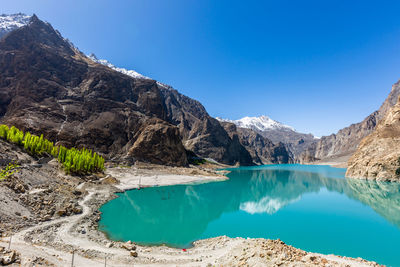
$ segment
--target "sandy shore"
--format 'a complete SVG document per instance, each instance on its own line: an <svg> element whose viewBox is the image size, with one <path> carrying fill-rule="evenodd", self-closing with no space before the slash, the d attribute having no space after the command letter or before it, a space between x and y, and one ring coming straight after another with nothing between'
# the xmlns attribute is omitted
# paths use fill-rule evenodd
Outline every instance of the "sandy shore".
<svg viewBox="0 0 400 267"><path fill-rule="evenodd" d="M199 183L213 182L218 181L223 181L229 179L225 176L221 176L217 175L211 176L180 174L172 174L149 171L146 173L140 172L136 169L124 168L114 168L106 170L106 174L115 178L120 182L114 186L122 191L134 189L141 187L145 187L162 186L182 184Z"/></svg>
<svg viewBox="0 0 400 267"><path fill-rule="evenodd" d="M310 163L304 163L302 164L317 165L328 165L332 167L341 168L347 168L347 162L351 156L352 155L344 155L342 156L335 157L333 158L329 158L322 160L315 161Z"/></svg>
<svg viewBox="0 0 400 267"><path fill-rule="evenodd" d="M106 176L96 182L87 181L79 184L77 189L87 192L79 199L79 204L82 208L82 213L43 222L18 232L12 235L11 249L15 250L21 254L21 265L15 263L15 266L71 266L72 257L74 257L74 266L104 266L106 261L106 266L270 266L378 266L377 264L360 259L354 259L329 255L310 253L291 247L278 240L231 238L225 236L196 241L193 247L185 251L164 246L149 247L110 241L105 235L97 230L97 222L99 218L98 208L106 202L115 197L115 192L123 190L146 186L155 186L190 183L199 183L226 180L219 173L200 169L181 169L160 167L140 168L111 168L107 170ZM1 238L0 246L7 247L10 236ZM38 190L32 193L37 194Z"/></svg>

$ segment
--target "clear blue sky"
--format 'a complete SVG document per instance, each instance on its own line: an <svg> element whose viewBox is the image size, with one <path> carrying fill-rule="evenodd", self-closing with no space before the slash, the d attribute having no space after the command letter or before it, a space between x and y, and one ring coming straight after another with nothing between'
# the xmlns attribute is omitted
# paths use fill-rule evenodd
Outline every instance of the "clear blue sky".
<svg viewBox="0 0 400 267"><path fill-rule="evenodd" d="M358 122L378 108L390 91L391 85L400 79L400 1L314 0L237 1L207 0L144 0L138 1L104 0L79 1L75 0L1 0L0 13L23 12L29 14L36 13L40 18L49 22L85 53L94 53L100 58L106 59L118 66L132 69L172 86L181 92L200 101L212 116L236 119L246 116L267 115L274 119L290 125L303 132L309 132L319 135L327 135L353 123Z"/></svg>

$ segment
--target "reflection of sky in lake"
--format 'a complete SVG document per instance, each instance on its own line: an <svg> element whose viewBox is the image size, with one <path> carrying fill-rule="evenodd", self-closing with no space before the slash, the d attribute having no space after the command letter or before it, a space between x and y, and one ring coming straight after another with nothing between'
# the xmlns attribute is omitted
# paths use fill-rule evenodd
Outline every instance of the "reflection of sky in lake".
<svg viewBox="0 0 400 267"><path fill-rule="evenodd" d="M280 238L289 244L310 251L336 254L355 257L362 257L383 263L398 265L395 249L400 238L400 184L348 179L343 179L346 170L322 166L286 165L272 165L273 166L239 168L231 170L228 181L194 185L182 185L142 189L125 192L118 198L104 205L101 209L103 213L100 228L115 239L131 240L146 244L160 244L165 243L173 246L186 247L194 240L222 235L248 237Z"/></svg>

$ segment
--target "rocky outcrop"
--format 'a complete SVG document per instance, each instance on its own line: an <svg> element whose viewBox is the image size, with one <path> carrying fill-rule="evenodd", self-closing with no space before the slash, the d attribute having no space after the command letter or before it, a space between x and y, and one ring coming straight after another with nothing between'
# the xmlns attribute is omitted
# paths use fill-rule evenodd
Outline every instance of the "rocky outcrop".
<svg viewBox="0 0 400 267"><path fill-rule="evenodd" d="M264 137L268 139L277 144L281 143L285 144L287 148L294 157L296 157L305 151L309 147L318 141L312 134L299 133L290 129L284 129L280 130L270 130L259 133Z"/></svg>
<svg viewBox="0 0 400 267"><path fill-rule="evenodd" d="M231 120L227 119L217 118L220 122L227 122L235 124L239 128L243 129L243 128L252 130L270 141L275 144L281 143L285 144L286 148L294 158L299 155L308 147L313 143L319 140L311 134L306 134L298 132L292 127L281 123L270 118L267 116L263 115L259 117L245 117L241 119L237 120Z"/></svg>
<svg viewBox="0 0 400 267"><path fill-rule="evenodd" d="M364 138L361 142L355 154L350 159L348 163L348 168L346 173L346 177L390 180L400 180L400 102L398 101L396 105L389 109L387 113L380 121L373 133Z"/></svg>
<svg viewBox="0 0 400 267"><path fill-rule="evenodd" d="M187 165L186 149L202 157L212 158L222 163L247 165L252 163L249 154L237 140L233 140L218 122L209 116L204 108L199 102L182 95L170 87L148 78L132 77L95 62L84 55L48 24L33 16L27 25L9 32L0 39L0 122L13 125L36 134L43 134L48 138L66 146L87 147L103 154L106 158L118 161L122 159L130 162L136 159L162 164Z"/></svg>
<svg viewBox="0 0 400 267"><path fill-rule="evenodd" d="M299 158L299 162L309 162L311 161L333 159L340 157L344 157L349 156L354 153L358 145L362 139L367 135L372 132L376 125L377 116L377 112L375 112L359 123L350 125L350 126L342 129L338 131L338 133L327 136L323 136L319 141L312 144L303 152Z"/></svg>
<svg viewBox="0 0 400 267"><path fill-rule="evenodd" d="M135 158L141 160L147 160L153 163L159 164L176 165L184 166L188 164L185 149L183 145L177 128L165 122L153 118L146 127L139 132L135 142L129 151L129 154Z"/></svg>
<svg viewBox="0 0 400 267"><path fill-rule="evenodd" d="M338 133L323 137L317 142L309 146L297 159L299 162L304 163L320 160L339 159L337 158L347 159L355 152L362 139L374 131L375 128L378 123L385 115L388 111L396 102L400 94L400 81L392 86L392 89L388 97L382 105L379 110L374 112L362 121L362 122L351 125L338 131Z"/></svg>
<svg viewBox="0 0 400 267"><path fill-rule="evenodd" d="M275 144L255 131L251 129L244 128L238 127L235 124L227 122L221 122L224 128L229 134L233 138L237 138L240 143L245 147L250 154L253 162L260 165L265 164L279 164L292 163L293 159L286 146L282 143Z"/></svg>
<svg viewBox="0 0 400 267"><path fill-rule="evenodd" d="M234 165L234 164L245 165L253 165L250 154L242 145L236 136L228 134L218 121L210 116L202 105L197 101L183 95L169 86L159 84L163 96L166 109L166 119L172 124L178 127L184 143L185 148L204 158L211 158L225 164Z"/></svg>

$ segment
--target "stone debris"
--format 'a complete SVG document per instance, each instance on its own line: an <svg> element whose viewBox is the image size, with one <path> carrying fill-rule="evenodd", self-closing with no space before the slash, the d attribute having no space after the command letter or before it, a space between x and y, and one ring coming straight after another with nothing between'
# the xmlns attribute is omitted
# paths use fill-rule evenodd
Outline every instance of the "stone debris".
<svg viewBox="0 0 400 267"><path fill-rule="evenodd" d="M130 241L127 242L121 245L121 247L129 251L131 251L136 250L136 246Z"/></svg>
<svg viewBox="0 0 400 267"><path fill-rule="evenodd" d="M0 265L2 266L6 266L15 263L20 263L20 256L18 252L14 250L6 250L4 247L0 247Z"/></svg>

